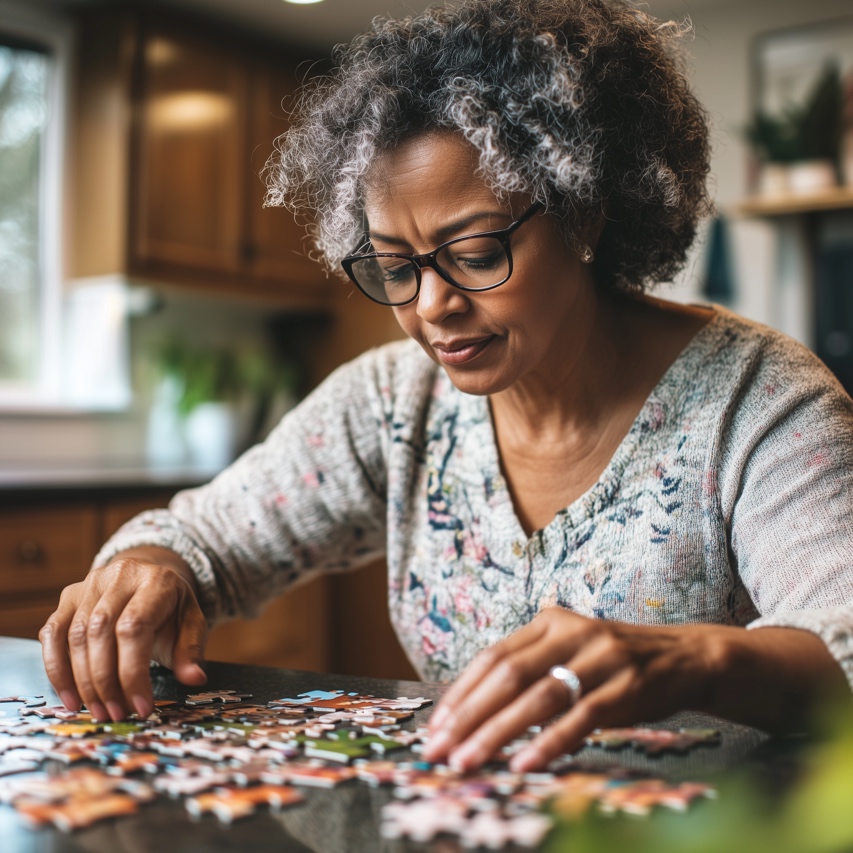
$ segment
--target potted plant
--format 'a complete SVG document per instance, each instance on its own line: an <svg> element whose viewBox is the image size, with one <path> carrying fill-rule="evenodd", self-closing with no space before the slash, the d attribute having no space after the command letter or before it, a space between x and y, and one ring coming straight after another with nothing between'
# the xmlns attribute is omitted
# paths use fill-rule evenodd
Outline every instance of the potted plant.
<svg viewBox="0 0 853 853"><path fill-rule="evenodd" d="M770 115L759 109L746 129L746 137L762 165L761 190L764 194L779 192L810 193L836 185L836 168L842 132L843 99L841 79L837 65L827 65L802 105L789 104L780 115Z"/></svg>
<svg viewBox="0 0 853 853"><path fill-rule="evenodd" d="M180 435L177 440L193 465L206 471L218 471L228 465L243 446L256 438L256 433L264 421L277 394L291 394L295 384L293 368L259 350L188 346L183 340L172 339L161 344L155 357L161 379L155 406L165 398L165 405L171 408L180 428Z"/></svg>

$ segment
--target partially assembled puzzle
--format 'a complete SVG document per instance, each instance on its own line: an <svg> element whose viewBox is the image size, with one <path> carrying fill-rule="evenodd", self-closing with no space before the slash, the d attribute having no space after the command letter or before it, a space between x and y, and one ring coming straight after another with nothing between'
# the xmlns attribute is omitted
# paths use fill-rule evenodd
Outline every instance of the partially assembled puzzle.
<svg viewBox="0 0 853 853"><path fill-rule="evenodd" d="M596 807L606 813L647 814L656 807L685 811L695 799L713 797L714 789L701 783L674 784L623 768L603 769L565 757L548 772L520 774L509 771L508 760L538 729L504 748L484 770L467 775L417 759L428 737L424 728L410 728L414 711L432 703L424 698L382 698L337 690L315 690L262 705L248 703L252 695L227 690L190 694L183 703L159 700L151 716L115 723L95 722L88 712L73 713L60 706L47 706L43 697L0 696L0 703L18 703L17 716L0 716L0 803L11 804L28 827L51 825L68 832L108 818L132 814L159 796L182 798L188 813L197 819L209 813L226 824L249 816L262 806L274 809L292 808L305 800L299 789L362 783L390 788L393 800L382 808L381 835L426 842L442 834L456 835L464 846L497 849L510 844L535 848L551 828L554 814L573 819ZM617 729L595 731L586 743L609 749L631 746L653 754L719 742L719 732L708 730Z"/></svg>

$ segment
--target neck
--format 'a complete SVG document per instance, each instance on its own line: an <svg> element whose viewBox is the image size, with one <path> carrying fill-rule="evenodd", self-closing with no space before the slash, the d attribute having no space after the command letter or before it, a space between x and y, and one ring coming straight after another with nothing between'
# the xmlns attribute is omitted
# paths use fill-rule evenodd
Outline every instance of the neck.
<svg viewBox="0 0 853 853"><path fill-rule="evenodd" d="M580 333L566 341L560 352L553 353L547 365L490 398L494 418L506 435L514 435L523 442L564 442L572 436L591 436L612 417L614 410L630 396L631 379L627 354L633 349L632 324L625 322L626 297L614 296L603 297L596 294L587 307ZM635 313L639 306L633 304L627 307Z"/></svg>

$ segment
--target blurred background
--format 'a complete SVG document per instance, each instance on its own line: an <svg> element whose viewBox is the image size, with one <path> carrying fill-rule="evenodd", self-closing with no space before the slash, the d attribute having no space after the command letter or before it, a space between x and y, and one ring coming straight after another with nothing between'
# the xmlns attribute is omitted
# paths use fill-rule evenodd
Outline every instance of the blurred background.
<svg viewBox="0 0 853 853"><path fill-rule="evenodd" d="M286 130L289 99L301 80L326 68L332 46L354 36L376 15L421 11L428 3L375 0L108 2L80 0L0 0L0 635L35 636L65 585L83 577L100 543L128 518L145 508L163 506L177 490L206 481L270 429L286 410L338 365L370 347L400 336L392 314L325 276L310 258L303 230L285 210L262 208L264 187L259 175L277 136ZM712 183L719 215L705 224L680 281L662 287L661 295L682 301L715 301L792 335L818 352L850 391L853 386L853 17L848 0L655 0L644 7L657 17L692 20L687 66L696 92L710 114L714 147ZM377 564L362 572L316 580L271 605L258 621L231 623L215 630L209 651L210 658L380 676L413 675L387 620L384 566Z"/></svg>

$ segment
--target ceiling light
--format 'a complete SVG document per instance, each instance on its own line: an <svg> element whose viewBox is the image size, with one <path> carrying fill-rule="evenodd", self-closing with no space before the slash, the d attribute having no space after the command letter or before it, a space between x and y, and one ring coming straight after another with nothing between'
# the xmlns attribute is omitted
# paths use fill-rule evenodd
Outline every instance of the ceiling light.
<svg viewBox="0 0 853 853"><path fill-rule="evenodd" d="M322 2L322 0L285 0L285 2L300 5L305 5L317 3Z"/></svg>

